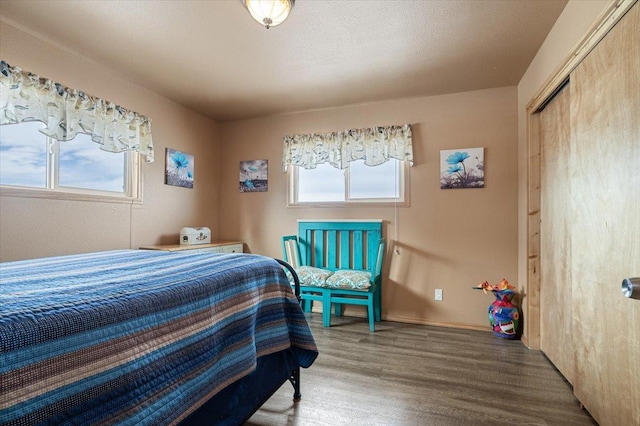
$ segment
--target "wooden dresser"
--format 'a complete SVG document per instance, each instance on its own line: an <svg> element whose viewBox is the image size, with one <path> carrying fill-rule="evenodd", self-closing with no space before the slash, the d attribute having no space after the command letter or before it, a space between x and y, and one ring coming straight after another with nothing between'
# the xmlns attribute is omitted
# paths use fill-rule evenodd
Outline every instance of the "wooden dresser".
<svg viewBox="0 0 640 426"><path fill-rule="evenodd" d="M224 241L222 242L216 242L207 244L189 245L182 245L178 244L149 246L141 246L140 249L151 250L173 251L192 250L206 251L212 253L243 253L243 243L239 241Z"/></svg>

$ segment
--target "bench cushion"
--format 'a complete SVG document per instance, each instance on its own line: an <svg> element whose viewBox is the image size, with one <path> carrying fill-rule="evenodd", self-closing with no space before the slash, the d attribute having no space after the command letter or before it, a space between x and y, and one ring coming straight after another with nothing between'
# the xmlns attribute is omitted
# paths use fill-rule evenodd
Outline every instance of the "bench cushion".
<svg viewBox="0 0 640 426"><path fill-rule="evenodd" d="M308 286L324 287L327 279L334 273L331 271L319 268L308 266L302 266L295 269L300 281L301 285Z"/></svg>
<svg viewBox="0 0 640 426"><path fill-rule="evenodd" d="M367 271L347 270L338 270L326 279L325 287L341 289L361 290L365 291L368 290L371 285L370 279L371 273Z"/></svg>

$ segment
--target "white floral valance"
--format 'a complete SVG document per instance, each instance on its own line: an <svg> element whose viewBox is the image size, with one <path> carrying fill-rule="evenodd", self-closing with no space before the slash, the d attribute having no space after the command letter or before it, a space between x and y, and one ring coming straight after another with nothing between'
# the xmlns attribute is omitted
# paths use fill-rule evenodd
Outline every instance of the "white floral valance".
<svg viewBox="0 0 640 426"><path fill-rule="evenodd" d="M60 84L12 66L0 60L0 125L18 123L29 121L39 121L45 124L41 132L48 136L61 141L71 140L79 133L89 134L94 142L98 143L101 149L109 152L138 151L146 156L148 162L154 162L154 156L151 132L151 119L105 100L90 96L83 92L65 87Z"/></svg>
<svg viewBox="0 0 640 426"><path fill-rule="evenodd" d="M339 169L346 169L350 161L363 160L366 165L373 166L379 165L392 158L413 163L413 156L411 128L409 124L400 125L349 130L317 134L288 135L284 137L283 166L283 171L286 172L289 165L299 166L308 169L313 169L319 164L328 163Z"/></svg>

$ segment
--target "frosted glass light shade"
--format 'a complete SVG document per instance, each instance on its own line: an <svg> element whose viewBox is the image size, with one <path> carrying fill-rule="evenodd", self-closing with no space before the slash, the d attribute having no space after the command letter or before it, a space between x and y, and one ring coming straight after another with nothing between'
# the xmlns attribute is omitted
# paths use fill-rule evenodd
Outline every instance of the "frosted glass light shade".
<svg viewBox="0 0 640 426"><path fill-rule="evenodd" d="M295 0L241 0L243 4L247 9L255 20L268 29L273 26L276 26L282 23L288 16L295 3Z"/></svg>

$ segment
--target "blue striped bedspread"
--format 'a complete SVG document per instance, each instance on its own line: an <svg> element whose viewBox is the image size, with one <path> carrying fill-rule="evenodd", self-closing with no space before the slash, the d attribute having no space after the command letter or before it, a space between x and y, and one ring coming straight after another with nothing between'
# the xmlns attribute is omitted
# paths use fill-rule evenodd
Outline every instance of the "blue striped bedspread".
<svg viewBox="0 0 640 426"><path fill-rule="evenodd" d="M176 424L226 386L254 371L258 357L292 348L302 368L310 366L317 356L317 348L303 313L280 266L273 259L251 254L210 254L190 251L174 252L135 250L113 251L12 262L0 264L0 424L15 425L53 424L92 424L153 425Z"/></svg>

